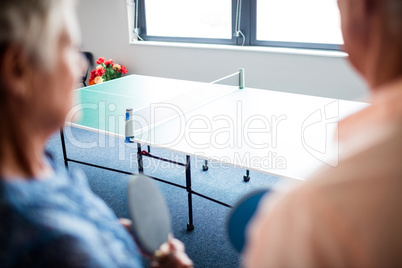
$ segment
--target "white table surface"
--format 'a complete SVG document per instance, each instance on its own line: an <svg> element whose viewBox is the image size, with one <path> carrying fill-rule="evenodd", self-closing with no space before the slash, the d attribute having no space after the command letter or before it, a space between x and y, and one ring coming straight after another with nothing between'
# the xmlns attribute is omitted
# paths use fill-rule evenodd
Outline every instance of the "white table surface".
<svg viewBox="0 0 402 268"><path fill-rule="evenodd" d="M136 75L132 75L123 79L77 90L77 103L89 108L83 109L93 113L82 112L83 118L73 125L90 129L110 132L124 136L124 113L126 108L133 108L138 119L136 126L137 130L134 141L177 152L268 174L295 179L305 179L320 166L330 164L336 167L337 143L333 141L338 121L350 114L366 107L366 103L339 100L250 88L239 89L235 87L179 80ZM118 117L116 126L112 126L108 119L113 116ZM72 112L66 121L74 121L77 113ZM85 123L85 117L91 117L90 123ZM100 108L105 110L99 113Z"/></svg>

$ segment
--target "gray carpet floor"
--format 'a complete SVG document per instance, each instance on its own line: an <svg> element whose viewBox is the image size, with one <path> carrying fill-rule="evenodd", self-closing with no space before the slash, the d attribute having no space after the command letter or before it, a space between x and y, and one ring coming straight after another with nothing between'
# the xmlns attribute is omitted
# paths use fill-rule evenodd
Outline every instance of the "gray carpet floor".
<svg viewBox="0 0 402 268"><path fill-rule="evenodd" d="M229 242L226 230L226 219L231 209L200 197L193 195L193 213L195 230L187 231L186 225L188 220L187 191L164 183L157 182L167 202L171 215L174 236L184 242L187 253L197 267L211 268L216 267L241 267L241 255L234 250ZM209 171L202 171L203 159L193 159L191 163L192 173L192 187L194 191L228 204L233 205L244 195L256 189L265 188L283 182L279 178L254 172L250 172L251 181L247 182L243 181L244 170L227 165L221 165L217 163L210 163ZM71 131L66 131L66 141L67 151L70 158L123 170L134 173L138 173L137 164L136 145L126 144L120 139L72 127ZM118 217L128 217L126 190L129 177L130 176L70 162L69 169L79 168L83 170L87 176L92 190L106 202ZM144 158L145 174L173 182L185 186L185 172L183 167L156 160ZM57 164L64 166L60 136L57 132L48 142L47 149L53 156ZM162 149L151 148L152 154L180 161L185 163L185 155L174 153ZM145 268L150 264L144 259Z"/></svg>

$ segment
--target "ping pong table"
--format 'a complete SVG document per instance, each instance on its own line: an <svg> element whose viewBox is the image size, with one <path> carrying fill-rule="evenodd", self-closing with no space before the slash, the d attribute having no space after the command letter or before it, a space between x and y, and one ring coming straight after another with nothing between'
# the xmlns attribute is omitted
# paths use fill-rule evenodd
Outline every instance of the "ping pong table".
<svg viewBox="0 0 402 268"><path fill-rule="evenodd" d="M336 138L337 121L367 106L365 103L257 89L244 86L244 69L226 77L239 77L239 85L234 86L138 75L134 75L75 90L76 101L66 118L65 132L71 126L121 137L129 143L137 143L137 151L138 173L144 173L143 157L149 157L185 167L186 187L158 178L154 179L185 189L188 194L189 221L186 227L190 230L194 229L192 211L192 195L194 194L229 207L230 205L196 192L191 189L191 171L190 158L195 157L205 160L204 171L208 170L208 161L231 165L242 168L247 172L243 180L249 181L249 170L295 180L303 180L322 165L337 166L338 146L330 146ZM149 146L184 154L187 158L184 163L153 155ZM79 161L68 157L65 145L65 134L62 129L61 134L65 164L73 162L92 166L126 174L130 172ZM149 150L143 150L141 145L147 145Z"/></svg>

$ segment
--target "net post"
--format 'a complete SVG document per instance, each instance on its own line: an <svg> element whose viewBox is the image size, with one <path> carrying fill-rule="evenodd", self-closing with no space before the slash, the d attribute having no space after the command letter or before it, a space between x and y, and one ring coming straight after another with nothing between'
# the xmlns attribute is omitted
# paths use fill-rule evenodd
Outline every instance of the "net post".
<svg viewBox="0 0 402 268"><path fill-rule="evenodd" d="M245 86L245 73L244 68L240 68L239 71L239 89L243 89Z"/></svg>
<svg viewBox="0 0 402 268"><path fill-rule="evenodd" d="M126 109L125 118L125 143L133 143L132 139L134 139L134 127L133 114L133 110L132 108L128 108Z"/></svg>

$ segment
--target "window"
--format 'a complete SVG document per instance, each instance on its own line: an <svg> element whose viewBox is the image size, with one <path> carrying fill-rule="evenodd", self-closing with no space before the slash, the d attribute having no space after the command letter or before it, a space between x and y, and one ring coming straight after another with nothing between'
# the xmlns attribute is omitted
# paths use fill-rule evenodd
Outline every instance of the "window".
<svg viewBox="0 0 402 268"><path fill-rule="evenodd" d="M139 4L139 20L138 24L140 36L145 40L160 41L170 41L208 43L227 44L235 44L236 40L233 36L232 30L234 27L232 18L234 0L205 0L201 1L197 0L136 0Z"/></svg>
<svg viewBox="0 0 402 268"><path fill-rule="evenodd" d="M139 9L138 24L140 36L145 40L208 43L291 47L333 49L339 49L343 42L340 27L340 18L336 0L205 0L201 1L197 0L137 0Z"/></svg>
<svg viewBox="0 0 402 268"><path fill-rule="evenodd" d="M341 45L343 41L340 26L340 17L336 0L257 0L256 5L256 35L255 44L270 44L274 46L275 42L286 44L292 46L303 45L313 47L329 48Z"/></svg>
<svg viewBox="0 0 402 268"><path fill-rule="evenodd" d="M231 39L232 34L231 15L231 0L205 0L201 1L197 0L147 0L145 3L147 34L151 36L185 37L198 38L210 38Z"/></svg>

